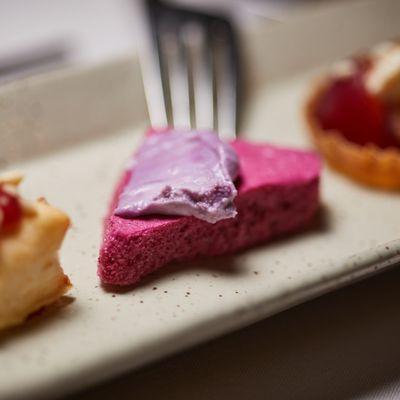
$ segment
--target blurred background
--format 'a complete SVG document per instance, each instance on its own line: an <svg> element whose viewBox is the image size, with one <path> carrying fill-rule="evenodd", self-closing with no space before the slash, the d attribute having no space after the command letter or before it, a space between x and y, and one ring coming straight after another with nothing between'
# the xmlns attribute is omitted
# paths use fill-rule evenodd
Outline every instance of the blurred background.
<svg viewBox="0 0 400 400"><path fill-rule="evenodd" d="M131 52L135 52L136 46L140 33L137 29L140 5L140 0L39 0L32 1L16 0L0 0L0 82L5 81L45 69L50 69L64 65L78 65L96 63ZM193 6L199 8L216 9L230 14L242 29L248 29L257 24L271 25L284 22L304 14L321 12L329 8L350 0L201 0L175 0L172 2ZM361 2L366 0L351 0Z"/></svg>

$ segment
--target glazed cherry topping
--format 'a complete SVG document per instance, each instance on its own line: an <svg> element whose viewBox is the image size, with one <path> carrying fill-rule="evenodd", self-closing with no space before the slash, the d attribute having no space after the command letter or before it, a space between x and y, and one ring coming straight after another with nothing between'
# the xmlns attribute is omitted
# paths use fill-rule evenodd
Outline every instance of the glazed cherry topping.
<svg viewBox="0 0 400 400"><path fill-rule="evenodd" d="M363 79L364 73L369 69L369 64L364 60L355 60L358 68L358 72L351 76L341 77L334 80L330 87L325 91L316 107L316 116L320 122L321 126L324 130L339 130L345 138L360 145L364 145L369 143L373 143L380 147L399 146L400 143L396 140L396 136L392 133L391 114L390 109L377 98L369 94L365 88Z"/></svg>
<svg viewBox="0 0 400 400"><path fill-rule="evenodd" d="M19 221L22 215L22 211L21 206L17 197L6 190L4 188L1 184L0 187L0 229L3 227L8 226L15 223Z"/></svg>

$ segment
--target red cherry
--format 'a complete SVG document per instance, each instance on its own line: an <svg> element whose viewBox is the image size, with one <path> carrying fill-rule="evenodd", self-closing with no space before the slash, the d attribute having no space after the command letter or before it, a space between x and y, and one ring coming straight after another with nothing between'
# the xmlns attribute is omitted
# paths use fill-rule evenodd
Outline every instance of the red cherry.
<svg viewBox="0 0 400 400"><path fill-rule="evenodd" d="M391 124L389 122L391 112L388 107L377 98L370 95L364 85L363 77L370 67L370 61L364 57L359 57L354 60L358 72L351 76L336 79L326 91L322 95L316 109L316 116L324 130L339 130L345 138L360 145L365 145L369 143L373 143L380 147L398 146L398 142L392 132Z"/></svg>
<svg viewBox="0 0 400 400"><path fill-rule="evenodd" d="M22 209L17 197L5 190L3 186L0 185L0 213L2 217L0 222L0 226L7 226L15 223L19 221L22 215Z"/></svg>

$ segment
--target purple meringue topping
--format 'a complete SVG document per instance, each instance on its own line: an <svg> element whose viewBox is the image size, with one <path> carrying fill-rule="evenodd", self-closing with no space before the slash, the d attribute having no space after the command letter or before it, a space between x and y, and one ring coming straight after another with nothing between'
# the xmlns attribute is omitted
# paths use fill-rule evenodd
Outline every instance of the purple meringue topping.
<svg viewBox="0 0 400 400"><path fill-rule="evenodd" d="M190 130L186 131L169 130L153 133L147 137L132 161L132 175L120 196L115 215L125 218L132 218L145 215L154 214L194 216L211 223L236 216L236 210L233 201L237 194L233 181L237 178L239 170L239 161L234 149L228 144L220 140L215 133L208 131L199 132Z"/></svg>

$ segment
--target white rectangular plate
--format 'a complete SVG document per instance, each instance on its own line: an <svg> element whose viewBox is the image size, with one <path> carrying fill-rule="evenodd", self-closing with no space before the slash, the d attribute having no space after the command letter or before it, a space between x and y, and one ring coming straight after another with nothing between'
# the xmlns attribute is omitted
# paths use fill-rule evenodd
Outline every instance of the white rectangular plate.
<svg viewBox="0 0 400 400"><path fill-rule="evenodd" d="M61 395L253 322L318 295L388 267L400 260L400 242L394 240L398 237L400 222L400 194L374 191L359 186L328 170L324 171L322 181L322 209L319 222L312 230L244 252L236 257L226 257L166 267L135 288L117 293L107 292L100 286L96 273L97 256L101 237L102 220L115 184L126 160L140 140L145 124L144 99L135 59L128 59L91 69L58 73L0 87L0 162L8 163L7 169L17 167L28 174L23 193L33 197L45 195L49 201L71 214L73 224L62 250L62 264L75 285L64 305L32 319L24 326L0 335L0 398L28 398ZM308 140L301 123L299 108L312 71L318 65L398 33L399 4L395 1L365 2L332 10L329 14L253 33L246 49L252 58L253 89L246 113L245 133L248 138L301 147L308 147Z"/></svg>

